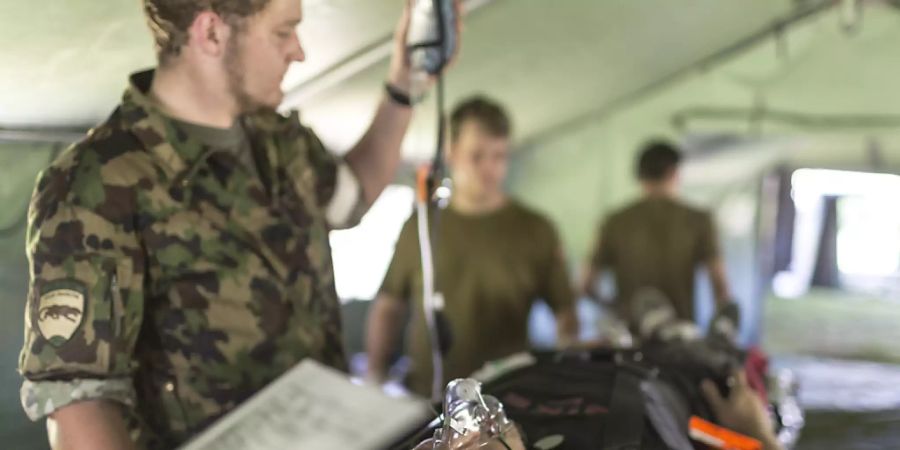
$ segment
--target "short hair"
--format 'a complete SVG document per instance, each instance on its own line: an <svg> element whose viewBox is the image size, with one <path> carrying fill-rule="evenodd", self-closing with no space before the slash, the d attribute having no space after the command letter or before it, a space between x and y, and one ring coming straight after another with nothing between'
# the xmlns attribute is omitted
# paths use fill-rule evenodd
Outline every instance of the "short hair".
<svg viewBox="0 0 900 450"><path fill-rule="evenodd" d="M240 20L252 16L263 9L271 0L142 0L147 21L154 40L158 61L162 63L180 54L181 48L188 42L188 30L199 13L206 11L211 11L219 15L227 22L231 24L239 24Z"/></svg>
<svg viewBox="0 0 900 450"><path fill-rule="evenodd" d="M450 121L450 132L451 140L455 142L459 137L463 124L469 120L474 120L488 133L497 137L509 137L511 133L511 121L506 111L498 102L483 96L474 96L461 101L453 110Z"/></svg>
<svg viewBox="0 0 900 450"><path fill-rule="evenodd" d="M671 175L674 170L678 167L682 159L682 153L672 144L666 141L653 141L643 146L638 162L637 167L637 176L640 181L661 181Z"/></svg>

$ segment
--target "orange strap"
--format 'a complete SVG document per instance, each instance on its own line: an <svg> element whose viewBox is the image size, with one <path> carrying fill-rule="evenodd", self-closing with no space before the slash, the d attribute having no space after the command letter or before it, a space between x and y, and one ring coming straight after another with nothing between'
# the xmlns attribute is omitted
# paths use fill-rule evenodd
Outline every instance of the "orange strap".
<svg viewBox="0 0 900 450"><path fill-rule="evenodd" d="M430 170L430 166L426 165L421 165L417 170L416 175L417 197L418 201L423 203L427 202L429 197L428 186L428 181Z"/></svg>
<svg viewBox="0 0 900 450"><path fill-rule="evenodd" d="M706 444L715 449L726 450L762 450L762 446L761 442L714 424L695 416L692 416L689 426L691 438L702 443Z"/></svg>

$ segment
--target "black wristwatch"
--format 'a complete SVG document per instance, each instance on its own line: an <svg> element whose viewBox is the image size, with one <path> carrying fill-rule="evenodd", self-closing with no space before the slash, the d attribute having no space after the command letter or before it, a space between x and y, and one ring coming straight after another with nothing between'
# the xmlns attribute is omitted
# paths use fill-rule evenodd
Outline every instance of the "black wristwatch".
<svg viewBox="0 0 900 450"><path fill-rule="evenodd" d="M390 83L386 81L385 85L385 90L391 100L397 104L403 106L407 107L411 107L418 103L420 99L419 98L413 99L408 93L401 90Z"/></svg>

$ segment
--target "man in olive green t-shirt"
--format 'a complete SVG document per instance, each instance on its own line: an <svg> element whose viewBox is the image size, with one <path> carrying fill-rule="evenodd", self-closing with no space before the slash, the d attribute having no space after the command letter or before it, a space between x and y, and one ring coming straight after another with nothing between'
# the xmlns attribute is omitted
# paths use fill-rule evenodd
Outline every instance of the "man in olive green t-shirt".
<svg viewBox="0 0 900 450"><path fill-rule="evenodd" d="M448 160L452 173L454 190L450 206L439 214L435 244L436 291L444 295L444 312L451 328L452 345L444 357L444 382L469 375L486 362L529 349L527 325L530 308L535 300L542 299L548 303L556 316L559 341L564 346L577 338L577 322L574 311L574 297L557 233L550 221L507 196L502 189L508 163L510 124L501 106L478 96L460 104L451 116L451 142ZM428 396L432 385L431 350L421 302L422 276L416 220L414 216L405 224L397 243L394 257L369 317L367 341L370 379L384 381L390 355L395 351L397 332L406 311L410 308L411 318L407 333L407 350L412 362L408 385L413 392Z"/></svg>
<svg viewBox="0 0 900 450"><path fill-rule="evenodd" d="M721 307L729 301L729 293L713 220L710 213L687 205L676 198L680 152L670 144L663 142L653 142L645 147L638 162L638 175L643 191L643 198L609 216L601 227L584 279L583 289L588 296L599 298L595 289L600 272L604 269L610 269L614 276L617 294L613 306L618 315L633 329L642 317L635 317L633 310L635 298L642 290L651 289L660 292L670 300L679 319L694 322L695 273L698 267L706 267L709 271L717 307Z"/></svg>

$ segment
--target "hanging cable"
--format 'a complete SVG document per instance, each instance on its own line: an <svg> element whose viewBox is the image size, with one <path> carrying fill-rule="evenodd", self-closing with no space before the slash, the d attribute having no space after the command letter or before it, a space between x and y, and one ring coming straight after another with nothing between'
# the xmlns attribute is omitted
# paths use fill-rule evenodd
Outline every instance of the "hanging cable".
<svg viewBox="0 0 900 450"><path fill-rule="evenodd" d="M413 7L407 43L410 54L410 62L420 82L426 80L428 74L437 77L436 119L438 123L436 150L432 164L419 170L417 178L418 191L416 209L423 281L422 302L432 355L433 370L431 395L433 402L441 401L443 390L443 355L449 348L449 326L442 314L443 298L436 288L435 249L433 242L437 240L439 209L445 205L449 194L446 186L437 187L443 182L444 176L445 117L444 113L445 105L443 71L455 51L456 39L455 35L456 13L454 0L415 0ZM413 92L419 91L414 85Z"/></svg>

